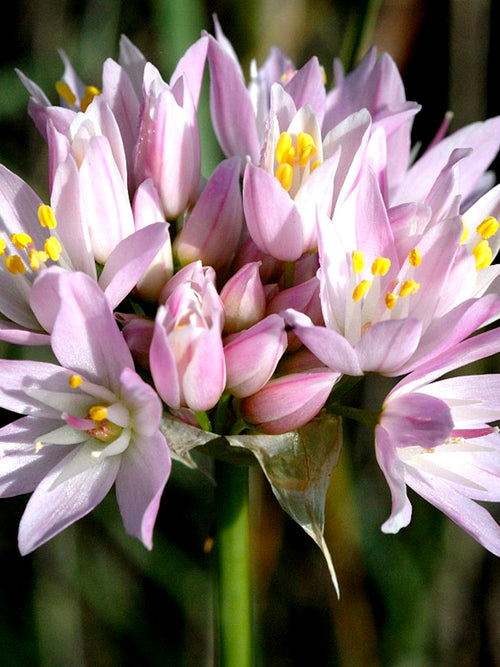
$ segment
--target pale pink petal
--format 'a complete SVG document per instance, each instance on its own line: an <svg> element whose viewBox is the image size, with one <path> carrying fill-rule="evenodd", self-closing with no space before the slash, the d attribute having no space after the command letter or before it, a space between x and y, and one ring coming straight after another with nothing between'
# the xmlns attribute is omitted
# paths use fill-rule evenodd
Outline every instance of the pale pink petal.
<svg viewBox="0 0 500 667"><path fill-rule="evenodd" d="M136 436L122 456L119 470L116 479L116 491L117 499L125 529L128 533L140 539L148 549L152 549L152 535L162 493L169 476L171 467L170 453L165 438L160 432L156 432L148 436Z"/></svg>

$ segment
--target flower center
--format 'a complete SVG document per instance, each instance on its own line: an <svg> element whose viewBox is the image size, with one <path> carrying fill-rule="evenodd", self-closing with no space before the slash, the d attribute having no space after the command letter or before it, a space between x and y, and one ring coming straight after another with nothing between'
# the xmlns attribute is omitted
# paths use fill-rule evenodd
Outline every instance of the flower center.
<svg viewBox="0 0 500 667"><path fill-rule="evenodd" d="M72 106L76 104L77 98L75 94L67 83L61 80L55 84L56 91L59 95L68 105ZM85 112L88 107L96 96L100 95L100 90L94 86L86 86L82 97L79 104L82 112Z"/></svg>
<svg viewBox="0 0 500 667"><path fill-rule="evenodd" d="M50 259L54 262L58 262L62 251L62 247L57 237L52 235L47 238L44 244L44 250L37 249L31 236L24 232L11 234L10 240L13 246L20 252L16 252L10 249L5 241L0 238L0 256L4 256L4 262L7 269L13 275L19 274L21 275L25 274L28 267L33 271L37 271ZM39 223L43 228L50 229L55 229L57 225L54 213L50 206L41 203L38 210L38 215Z"/></svg>
<svg viewBox="0 0 500 667"><path fill-rule="evenodd" d="M308 172L312 171L319 165L319 161L311 162L317 151L316 145L312 135L306 132L299 133L294 144L294 140L289 132L283 132L276 143L275 156L278 164L275 174L284 189L290 191L294 179L294 175L301 179L305 176L304 171L309 166Z"/></svg>

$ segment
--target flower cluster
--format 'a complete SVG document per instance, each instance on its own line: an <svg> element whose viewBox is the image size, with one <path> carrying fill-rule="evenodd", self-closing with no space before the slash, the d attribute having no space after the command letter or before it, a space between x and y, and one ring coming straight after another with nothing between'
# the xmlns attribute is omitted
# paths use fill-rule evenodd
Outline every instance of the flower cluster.
<svg viewBox="0 0 500 667"><path fill-rule="evenodd" d="M276 48L260 68L253 62L248 86L233 49L216 21L215 37L205 34L183 55L168 83L129 40L121 39L119 60L104 62L101 88L83 83L65 56L63 77L56 85L60 103L54 105L35 83L18 73L30 95L29 113L47 144L50 202L43 202L29 186L5 167L0 167L0 339L18 345L50 345L58 363L0 360L0 406L26 415L0 430L0 489L4 496L34 491L20 525L19 546L26 554L95 507L114 483L125 529L151 548L153 526L173 455L194 466L189 451L223 434L230 449L245 448L257 457L282 504L322 546L322 503L307 526L269 463L276 450L299 464L295 436L301 440L321 479L304 476L302 501L314 485L322 499L340 445L337 415L346 414L340 399L345 381L372 372L399 378L374 420L376 457L392 492L392 513L382 530L395 533L412 518L406 485L437 506L491 551L500 555L500 528L478 501L500 501L500 436L491 424L500 418L500 375L437 378L465 364L500 351L500 330L473 333L500 318L499 268L492 263L500 245L500 190L487 170L500 146L500 117L477 123L449 135L447 118L429 147L415 160L410 138L413 119L420 105L408 101L392 58L372 49L350 74L335 63L335 86L327 92L325 70L314 57L300 69ZM206 181L202 176L197 110L205 68L210 73L210 105L213 128L225 157ZM323 444L315 446L311 424Z"/></svg>

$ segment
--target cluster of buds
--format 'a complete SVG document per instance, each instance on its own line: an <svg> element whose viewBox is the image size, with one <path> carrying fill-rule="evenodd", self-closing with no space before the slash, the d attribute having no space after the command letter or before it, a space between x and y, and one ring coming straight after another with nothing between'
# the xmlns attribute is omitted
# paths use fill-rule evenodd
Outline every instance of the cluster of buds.
<svg viewBox="0 0 500 667"><path fill-rule="evenodd" d="M63 78L55 85L61 102L54 106L36 84L19 73L30 95L29 113L48 144L50 203L43 202L21 178L0 166L1 267L0 339L22 345L50 345L60 365L0 360L0 405L28 415L1 431L0 483L4 495L35 489L21 524L20 542L23 552L31 550L94 507L115 480L125 527L149 546L159 500L170 469L170 452L186 451L186 438L200 445L199 431L215 431L256 454L256 437L277 438L303 428L324 411L343 414L335 396L340 380L373 372L403 378L388 396L376 420L376 456L392 490L393 510L383 530L396 531L411 520L406 485L413 487L495 553L500 553L500 528L474 500L498 500L498 434L489 424L500 417L497 377L434 382L440 374L500 350L500 335L495 331L468 338L500 317L499 272L492 263L499 247L500 186L492 188L488 168L500 146L500 117L478 123L447 136L448 118L427 150L412 165L410 133L419 104L407 101L394 61L372 49L351 74L335 63L335 86L327 92L325 72L315 57L299 69L280 51L274 48L260 70L253 62L248 87L233 49L216 22L215 37L205 33L181 58L168 84L128 39L122 37L119 60L104 62L101 88L84 85L66 58ZM204 67L210 71L210 107L214 131L226 158L203 180L197 113ZM48 518L49 510L82 485L90 489L84 498Z"/></svg>

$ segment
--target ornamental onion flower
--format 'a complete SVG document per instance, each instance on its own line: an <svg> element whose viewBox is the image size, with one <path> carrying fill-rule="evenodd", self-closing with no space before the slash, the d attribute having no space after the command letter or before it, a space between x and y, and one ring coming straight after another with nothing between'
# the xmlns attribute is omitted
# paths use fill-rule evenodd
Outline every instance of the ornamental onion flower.
<svg viewBox="0 0 500 667"><path fill-rule="evenodd" d="M148 549L152 547L152 533L162 491L170 473L170 454L164 437L159 430L161 403L154 390L135 373L131 356L103 293L92 279L79 272L67 273L56 281L54 275L47 272L38 279L38 290L58 291L60 306L51 337L52 349L61 366L43 362L0 360L0 406L27 415L0 430L0 494L5 497L33 491L20 524L19 545L21 553L28 553L92 510L104 498L114 482L121 514L126 531L139 538Z"/></svg>

